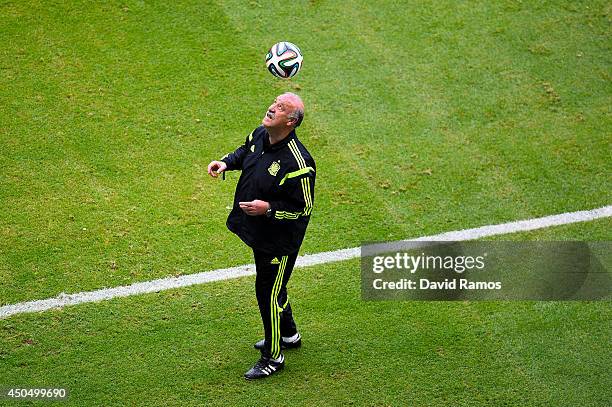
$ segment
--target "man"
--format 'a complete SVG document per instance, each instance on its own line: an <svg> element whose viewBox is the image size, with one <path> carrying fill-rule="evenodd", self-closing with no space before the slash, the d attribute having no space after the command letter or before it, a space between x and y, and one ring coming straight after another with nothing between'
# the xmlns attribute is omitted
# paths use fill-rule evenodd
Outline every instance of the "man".
<svg viewBox="0 0 612 407"><path fill-rule="evenodd" d="M261 126L255 129L246 139L244 144L218 161L212 161L208 166L208 172L213 178L228 170L242 170L236 189L233 208L227 219L227 227L253 249L256 267L256 295L265 333L264 339L255 344L255 348L261 350L261 359L244 375L248 380L268 377L284 368L284 357L281 350L301 346L301 337L296 328L287 294L286 286L295 263L309 221L314 199L315 162L295 134L295 129L301 124L304 113L304 106L300 97L292 93L284 93L276 98L265 114Z"/></svg>

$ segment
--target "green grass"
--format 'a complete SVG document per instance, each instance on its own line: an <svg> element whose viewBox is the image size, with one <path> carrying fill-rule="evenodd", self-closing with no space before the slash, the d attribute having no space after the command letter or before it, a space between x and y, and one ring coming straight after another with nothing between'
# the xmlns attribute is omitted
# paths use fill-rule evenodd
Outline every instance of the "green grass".
<svg viewBox="0 0 612 407"><path fill-rule="evenodd" d="M225 183L206 176L207 163L234 149L257 124L274 96L288 90L300 93L306 104L306 119L297 133L318 162L315 208L302 252L310 253L356 246L362 242L405 238L609 205L612 200L610 171L612 7L605 1L441 1L373 2L299 1L295 2L181 1L35 2L0 0L0 305L252 262L250 253L224 226L238 174L229 174ZM265 383L246 386L239 377L255 355L247 348L259 335L250 278L32 315L21 315L1 322L0 382L61 383L71 388L75 404L119 404L121 400L190 405L205 401L220 404L273 404L285 399L304 404L326 403L451 405L496 404L531 405L610 405L608 380L610 303L361 303L355 261L298 271L293 284L309 346L292 356L286 373ZM278 81L265 70L262 61L269 46L282 39L297 43L305 54L304 70L292 81ZM513 236L517 239L611 240L609 219ZM338 333L367 338L341 342ZM33 346L22 343L31 335Z"/></svg>
<svg viewBox="0 0 612 407"><path fill-rule="evenodd" d="M259 356L251 346L262 334L253 289L254 279L250 277L153 294L82 305L38 314L20 315L0 322L0 385L31 386L66 386L71 392L69 405L264 405L351 405L480 406L605 406L612 401L609 367L611 360L610 302L367 302L360 299L358 260L295 270L288 289L305 346L299 350L286 352L287 370L262 382L246 382L241 375ZM583 236L601 240L609 234L610 220L593 222L510 236L504 239L529 240L548 239L551 232L560 241Z"/></svg>
<svg viewBox="0 0 612 407"><path fill-rule="evenodd" d="M304 2L291 7L235 2L181 2L170 6L160 2L55 3L5 2L0 3L0 39L5 46L0 51L0 166L0 204L0 304L26 300L245 263L250 259L238 240L223 229L237 174L221 183L205 175L206 163L235 148L258 122L274 95L286 90L298 91L306 101L307 117L299 133L317 161L319 169L314 216L302 251L310 253L358 245L363 241L396 239L610 204L609 138L610 132L610 7L604 2L550 2L532 6L515 2L407 2L400 11L391 3ZM276 81L261 65L267 46L283 38L299 43L306 57L303 71L291 82Z"/></svg>

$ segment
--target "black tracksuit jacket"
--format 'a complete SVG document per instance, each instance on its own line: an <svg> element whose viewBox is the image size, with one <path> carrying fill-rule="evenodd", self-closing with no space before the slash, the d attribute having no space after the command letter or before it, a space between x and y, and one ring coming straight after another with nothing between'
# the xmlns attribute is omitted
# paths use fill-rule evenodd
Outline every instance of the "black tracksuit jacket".
<svg viewBox="0 0 612 407"><path fill-rule="evenodd" d="M235 192L233 207L227 219L227 227L253 249L276 255L283 255L293 253L299 250L309 221L314 199L314 189L316 169L314 160L293 131L283 140L273 145L269 144L269 136L264 126L259 126L247 137L244 144L222 158L227 165L227 170L242 170ZM244 213L239 206L239 202L256 200L257 199L271 203L272 215L251 216Z"/></svg>

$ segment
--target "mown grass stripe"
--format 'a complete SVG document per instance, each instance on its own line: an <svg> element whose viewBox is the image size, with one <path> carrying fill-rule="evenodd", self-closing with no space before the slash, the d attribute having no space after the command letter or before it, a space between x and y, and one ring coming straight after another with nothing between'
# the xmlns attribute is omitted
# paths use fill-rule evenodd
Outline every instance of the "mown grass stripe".
<svg viewBox="0 0 612 407"><path fill-rule="evenodd" d="M118 287L78 293L69 295L62 293L54 298L11 304L0 307L0 319L23 313L39 312L70 305L107 300L118 297L123 297L160 291L253 275L255 274L255 266L250 264L204 272L178 277L165 278ZM580 222L584 222L607 217L612 217L612 204L601 208L559 214L536 218L443 233L400 241L461 241L478 239L483 237L521 232ZM349 248L301 256L297 259L295 267L306 267L315 265L352 259L361 256L361 247Z"/></svg>

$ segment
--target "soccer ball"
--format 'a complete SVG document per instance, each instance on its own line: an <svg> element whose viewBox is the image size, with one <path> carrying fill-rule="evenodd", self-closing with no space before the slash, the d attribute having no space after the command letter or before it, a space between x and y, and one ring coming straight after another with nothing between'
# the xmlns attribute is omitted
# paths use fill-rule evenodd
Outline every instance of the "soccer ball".
<svg viewBox="0 0 612 407"><path fill-rule="evenodd" d="M269 71L275 76L279 78L289 78L295 76L300 70L302 65L303 57L299 48L295 44L288 42L279 42L271 47L266 56L266 65Z"/></svg>

